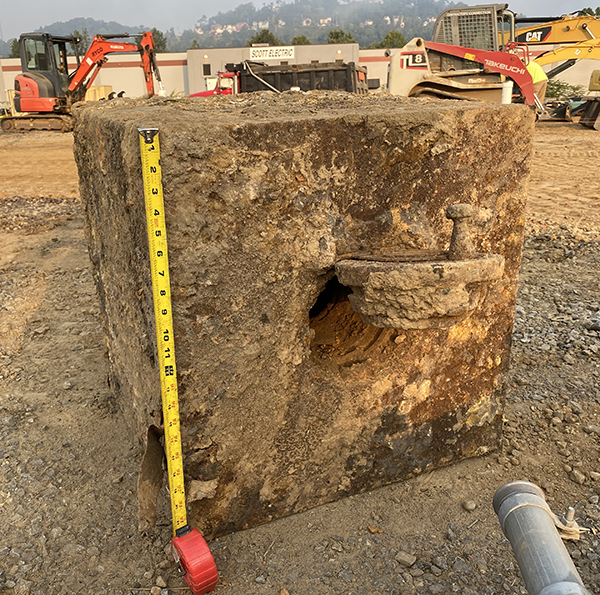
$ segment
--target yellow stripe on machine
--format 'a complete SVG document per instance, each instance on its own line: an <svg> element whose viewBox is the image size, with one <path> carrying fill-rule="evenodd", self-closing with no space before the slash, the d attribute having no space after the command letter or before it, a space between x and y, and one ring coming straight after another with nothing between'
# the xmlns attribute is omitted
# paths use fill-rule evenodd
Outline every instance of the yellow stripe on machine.
<svg viewBox="0 0 600 595"><path fill-rule="evenodd" d="M164 209L159 137L157 128L139 128L140 145L151 270L161 388L168 474L173 526L173 532L187 525L181 440L176 366L168 258L167 237Z"/></svg>

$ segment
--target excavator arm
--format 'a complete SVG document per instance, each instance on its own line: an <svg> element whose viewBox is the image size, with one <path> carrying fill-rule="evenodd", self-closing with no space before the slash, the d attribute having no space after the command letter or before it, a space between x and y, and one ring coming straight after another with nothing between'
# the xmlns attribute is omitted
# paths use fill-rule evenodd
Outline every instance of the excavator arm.
<svg viewBox="0 0 600 595"><path fill-rule="evenodd" d="M156 77L160 90L163 90L161 80L156 61L156 55L153 38L151 32L144 32L141 39L140 43L133 43L111 40L131 37L129 34L101 35L95 35L91 44L81 62L80 66L72 75L69 87L69 91L76 95L84 95L86 90L90 87L102 67L108 61L107 54L129 52L138 52L141 57L147 90L149 96L155 95L153 75Z"/></svg>
<svg viewBox="0 0 600 595"><path fill-rule="evenodd" d="M521 60L515 54L454 46L446 44L431 42L424 42L427 49L454 56L483 64L486 70L499 73L505 75L513 80L519 87L527 105L536 105L536 100L533 86L532 77Z"/></svg>
<svg viewBox="0 0 600 595"><path fill-rule="evenodd" d="M528 27L518 28L515 32L515 41L520 43L537 44L555 44L578 43L596 39L600 39L600 19L596 17L586 15L582 16L573 16L567 15L559 19L548 22L542 22Z"/></svg>
<svg viewBox="0 0 600 595"><path fill-rule="evenodd" d="M535 59L535 62L542 66L552 63L568 60L580 60L585 59L600 60L600 40L592 40L568 46L560 47L554 50L543 53Z"/></svg>

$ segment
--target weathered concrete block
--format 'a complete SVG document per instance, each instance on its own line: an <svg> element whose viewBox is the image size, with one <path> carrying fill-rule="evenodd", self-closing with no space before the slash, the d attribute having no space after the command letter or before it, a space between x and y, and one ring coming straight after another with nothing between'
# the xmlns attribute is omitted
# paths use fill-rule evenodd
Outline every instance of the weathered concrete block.
<svg viewBox="0 0 600 595"><path fill-rule="evenodd" d="M507 371L534 115L526 107L322 94L272 96L261 93L236 100L116 102L79 108L74 136L90 253L102 306L115 394L141 440L154 436L162 423L137 126L159 126L168 233L186 477L192 484L191 521L208 537L251 526L493 449L500 438L504 376ZM334 267L341 261L412 261L445 260L453 228L445 209L455 203L473 204L472 243L477 254L499 254L493 274L474 272L478 297L470 311L444 306L457 321L420 330L378 327L365 323L349 304L349 289L338 282ZM152 482L149 458L141 482L141 495ZM426 316L443 316L435 303ZM380 290L407 284L397 280Z"/></svg>

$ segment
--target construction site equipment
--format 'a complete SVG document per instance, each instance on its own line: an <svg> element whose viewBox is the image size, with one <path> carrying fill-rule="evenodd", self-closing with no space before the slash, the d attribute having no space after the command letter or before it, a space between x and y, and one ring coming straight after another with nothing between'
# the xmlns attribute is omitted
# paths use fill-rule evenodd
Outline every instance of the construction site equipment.
<svg viewBox="0 0 600 595"><path fill-rule="evenodd" d="M505 52L506 46L501 44L506 32L507 39L515 39L515 16L505 3L469 7L451 8L442 12L436 21L431 43L416 37L390 60L388 88L392 94L407 96L430 95L449 98L485 100L499 103L503 101L503 84L509 79L518 84L526 104L536 105L531 77L522 61L513 53ZM504 85L506 98L507 89Z"/></svg>
<svg viewBox="0 0 600 595"><path fill-rule="evenodd" d="M600 38L600 18L587 15L580 16L566 15L559 17L520 17L508 8L508 4L491 4L465 7L453 7L442 12L437 18L432 37L433 41L496 51L500 50L510 41L537 45L544 44L573 44ZM517 27L518 24L535 23L527 27ZM492 34L495 29L498 35Z"/></svg>
<svg viewBox="0 0 600 595"><path fill-rule="evenodd" d="M145 32L139 35L119 34L95 35L89 48L81 60L77 51L78 38L71 36L57 36L45 33L29 33L21 35L19 41L22 73L15 78L14 110L11 116L3 118L0 124L3 130L28 129L71 130L71 109L73 104L84 99L86 92L93 83L103 65L107 62L110 53L136 52L140 54L148 95L155 95L153 74L156 79L160 90L164 93L157 65L152 32ZM67 43L76 49L77 68L70 73L67 60ZM135 36L136 43L115 41Z"/></svg>
<svg viewBox="0 0 600 595"><path fill-rule="evenodd" d="M515 14L509 10L507 4L491 4L466 7L456 7L445 10L437 17L432 36L432 41L456 46L476 48L491 51L500 51L504 44L500 42L506 34L507 40L515 40Z"/></svg>
<svg viewBox="0 0 600 595"><path fill-rule="evenodd" d="M541 66L557 62L562 63L555 68L547 73L548 77L552 78L558 74L568 69L578 61L583 59L600 60L600 40L591 40L567 46L562 46L544 53L538 56L535 61Z"/></svg>
<svg viewBox="0 0 600 595"><path fill-rule="evenodd" d="M140 139L140 148L145 199L147 228L151 270L163 413L167 466L173 525L172 553L184 572L184 579L194 594L199 595L213 591L218 581L218 574L214 560L202 535L188 525L186 507L179 414L179 406L168 257L166 222L165 222L158 128L139 129Z"/></svg>
<svg viewBox="0 0 600 595"><path fill-rule="evenodd" d="M213 90L201 92L190 95L192 97L203 97L261 91L272 91L279 92L296 89L301 91L318 90L338 90L367 95L368 91L367 69L352 62L348 63L337 63L270 65L258 62L245 61L238 64L226 64L226 72L218 72L217 85Z"/></svg>
<svg viewBox="0 0 600 595"><path fill-rule="evenodd" d="M516 23L536 23L528 27L520 27L515 31L514 40L518 42L532 44L559 44L576 43L600 38L600 18L587 15L580 16L567 15L560 17L516 17Z"/></svg>
<svg viewBox="0 0 600 595"><path fill-rule="evenodd" d="M544 112L543 106L535 97L533 103L522 85L528 77L522 73L523 68L505 57L507 53L522 53L525 65L531 60L525 41L533 43L575 43L543 53L534 60L541 66L555 62L561 63L547 75L550 79L582 59L600 59L600 30L600 19L591 16L579 17L575 16L535 18L535 22L544 21L544 28L537 26L515 29L516 23L532 20L516 17L506 4L491 4L478 6L450 8L441 13L436 22L431 43L418 38L410 41L390 62L389 89L393 94L415 96L423 93L440 96L482 99L497 102L502 102L502 84L508 76L518 85L527 104L536 104L539 112ZM495 56L481 56L476 50L495 52ZM486 58L483 62L477 56Z"/></svg>
<svg viewBox="0 0 600 595"><path fill-rule="evenodd" d="M600 97L587 97L584 105L581 107L579 123L588 128L592 128L596 130L600 130Z"/></svg>
<svg viewBox="0 0 600 595"><path fill-rule="evenodd" d="M497 491L493 500L493 505L504 534L510 542L527 589L531 595L591 595L584 585L561 539L560 531L567 531L563 538L575 538L579 530L573 518L574 510L570 509L564 517L554 515L546 502L543 491L536 485L526 481L514 481L506 484Z"/></svg>
<svg viewBox="0 0 600 595"><path fill-rule="evenodd" d="M531 76L522 62L515 54L449 45L444 43L428 42L420 38L415 38L391 58L388 83L388 89L393 95L412 96L428 95L444 98L482 100L500 103L502 99L502 89L507 77L513 80L520 88L526 104L534 106L536 103Z"/></svg>

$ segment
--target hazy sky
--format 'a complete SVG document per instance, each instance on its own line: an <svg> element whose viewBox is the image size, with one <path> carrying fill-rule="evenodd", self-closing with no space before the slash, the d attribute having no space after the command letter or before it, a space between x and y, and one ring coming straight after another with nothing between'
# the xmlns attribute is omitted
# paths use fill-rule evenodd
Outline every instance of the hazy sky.
<svg viewBox="0 0 600 595"><path fill-rule="evenodd" d="M1 38L6 41L19 35L53 23L79 17L93 18L98 20L113 21L129 26L144 24L164 31L173 27L178 31L190 28L204 14L210 17L221 11L226 11L248 0L221 0L217 3L206 0L172 0L168 2L161 0L145 0L145 2L128 2L124 0L102 0L98 2L83 3L79 0L62 0L58 2L49 2L45 0L30 0L26 2L10 2L0 14ZM581 9L586 6L596 6L600 4L600 0L586 4L584 0L520 0L509 5L512 10L529 16L556 16ZM484 0L466 0L466 4L485 4ZM266 2L259 0L254 3L260 7Z"/></svg>

